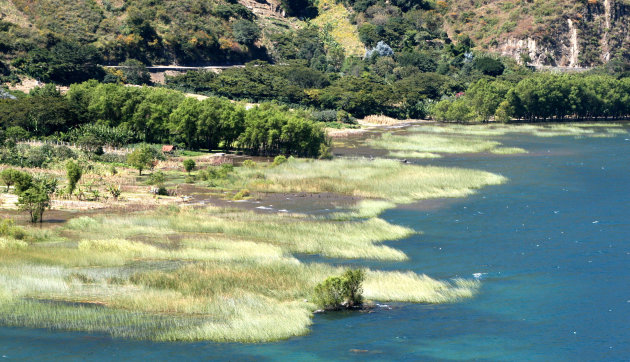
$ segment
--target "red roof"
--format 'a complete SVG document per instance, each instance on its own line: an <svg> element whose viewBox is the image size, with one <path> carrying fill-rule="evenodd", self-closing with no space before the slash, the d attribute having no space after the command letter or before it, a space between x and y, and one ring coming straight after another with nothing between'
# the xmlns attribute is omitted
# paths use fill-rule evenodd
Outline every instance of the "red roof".
<svg viewBox="0 0 630 362"><path fill-rule="evenodd" d="M172 145L163 145L162 150L162 152L172 152L174 148L174 146Z"/></svg>

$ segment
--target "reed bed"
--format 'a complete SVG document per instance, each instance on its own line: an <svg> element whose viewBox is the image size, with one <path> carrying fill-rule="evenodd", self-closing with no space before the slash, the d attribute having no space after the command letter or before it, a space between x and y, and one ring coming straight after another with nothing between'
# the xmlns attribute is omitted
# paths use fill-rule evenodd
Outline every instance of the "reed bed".
<svg viewBox="0 0 630 362"><path fill-rule="evenodd" d="M481 187L505 182L502 176L480 171L407 165L391 160L356 160L341 159L332 161L290 161L280 165L254 168L240 168L224 182L231 187L244 186L253 191L332 192L367 198L348 210L323 217L294 214L268 214L236 209L210 207L201 209L172 207L120 216L81 217L70 220L66 225L42 233L26 229L24 241L9 236L0 238L0 324L105 333L117 337L169 341L210 340L224 342L264 342L288 338L308 333L316 307L312 300L314 287L328 277L342 274L345 269L321 263L302 263L294 255L304 253L338 258L400 261L409 258L401 251L383 244L387 240L403 239L417 232L379 219L379 214L398 203L436 197L455 197L467 195ZM366 271L365 296L373 300L431 303L447 303L474 296L479 284L463 281L439 281L409 272Z"/></svg>
<svg viewBox="0 0 630 362"><path fill-rule="evenodd" d="M358 121L360 124L369 125L385 125L387 126L396 125L410 122L407 120L400 120L390 117L382 115L370 115Z"/></svg>
<svg viewBox="0 0 630 362"><path fill-rule="evenodd" d="M395 151L388 154L391 157L407 159L407 158L416 159L430 159L441 158L442 156L438 154L434 153L427 152L407 151Z"/></svg>
<svg viewBox="0 0 630 362"><path fill-rule="evenodd" d="M363 286L365 297L383 301L411 301L421 303L448 303L472 297L477 293L480 286L480 282L474 280L456 279L452 282L435 280L425 275L420 275L410 272L393 272L369 271ZM390 288L391 285L396 285L396 288Z"/></svg>
<svg viewBox="0 0 630 362"><path fill-rule="evenodd" d="M501 136L509 134L528 134L540 137L556 137L560 136L589 137L601 137L602 134L626 134L628 133L623 124L617 123L565 123L561 124L543 124L537 125L533 124L519 125L503 124L481 125L424 125L413 127L412 131L416 132L445 135L478 136Z"/></svg>
<svg viewBox="0 0 630 362"><path fill-rule="evenodd" d="M479 138L463 137L451 134L446 136L432 134L416 133L409 135L394 135L390 133L386 133L380 138L369 139L367 142L371 147L397 151L393 156L406 156L401 152L425 153L435 154L438 153L477 153L490 152L501 146L500 142L487 140Z"/></svg>
<svg viewBox="0 0 630 362"><path fill-rule="evenodd" d="M58 231L67 237L53 238L48 242L29 243L5 238L1 239L0 270L0 324L105 333L116 337L170 341L211 340L225 342L258 342L278 340L308 333L315 307L311 300L314 287L329 276L342 274L344 269L320 263L302 263L293 256L293 252L312 252L339 257L401 260L407 258L401 251L378 244L382 241L410 235L414 230L392 225L374 216L393 205L387 201L369 200L363 202L342 221L295 215L259 214L247 211L217 208L197 209L167 209L124 217L76 218ZM368 271L365 283L367 297L373 299L437 303L452 302L475 293L476 285L464 286L410 273ZM146 233L151 226L158 228L162 234Z"/></svg>
<svg viewBox="0 0 630 362"><path fill-rule="evenodd" d="M471 194L481 187L500 184L507 180L503 176L476 170L403 164L394 160L380 159L371 160L365 159L337 159L330 161L298 161L288 162L277 167L268 168L261 171L241 170L241 176L250 181L246 184L249 190L276 192L306 192L310 193L329 192L372 199L381 199L396 203L408 203L423 199L447 197L463 197ZM264 180L258 180L251 175L255 172L264 172Z"/></svg>
<svg viewBox="0 0 630 362"><path fill-rule="evenodd" d="M537 125L508 125L504 124L482 125L421 125L412 128L410 135L397 135L390 133L384 133L381 138L368 139L367 144L374 148L390 150L389 156L399 158L436 158L443 154L478 153L488 153L506 155L527 153L529 151L515 147L505 147L499 142L495 140L489 140L488 137L496 137L514 134L527 134L539 137L556 137L563 136L600 138L621 135L629 133L622 124L614 123L569 123L565 124Z"/></svg>

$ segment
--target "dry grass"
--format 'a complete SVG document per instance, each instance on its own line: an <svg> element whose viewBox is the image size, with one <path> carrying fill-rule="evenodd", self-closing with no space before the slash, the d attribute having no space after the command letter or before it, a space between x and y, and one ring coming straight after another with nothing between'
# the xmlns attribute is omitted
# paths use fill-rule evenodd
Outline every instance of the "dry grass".
<svg viewBox="0 0 630 362"><path fill-rule="evenodd" d="M408 203L418 200L445 197L462 197L472 194L476 189L489 185L496 185L507 181L502 176L482 171L456 168L408 165L394 160L378 159L373 160L361 159L357 160L337 159L330 161L291 161L280 166L258 170L238 170L247 182L246 187L251 190L278 192L307 192L311 193L330 192L366 198L382 199L397 203ZM261 172L265 175L263 180L255 180L252 175Z"/></svg>
<svg viewBox="0 0 630 362"><path fill-rule="evenodd" d="M388 126L401 124L410 122L407 120L400 120L392 118L387 116L381 115L370 115L358 121L360 124L367 125L386 125Z"/></svg>
<svg viewBox="0 0 630 362"><path fill-rule="evenodd" d="M364 46L360 40L356 26L350 22L350 12L340 3L336 3L331 0L318 0L319 15L311 21L322 29L330 28L331 34L335 40L344 50L346 56L355 56L362 57L365 52Z"/></svg>
<svg viewBox="0 0 630 362"><path fill-rule="evenodd" d="M341 274L343 269L323 264L304 264L294 258L289 252L305 245L319 245L330 250L340 248L340 254L364 255L379 240L409 233L408 229L393 226L378 219L342 222L309 218L298 215L263 215L242 211L209 208L204 210L168 210L125 217L73 219L62 232L70 239L32 244L9 239L0 239L0 321L4 325L38 327L108 333L117 337L148 339L161 341L182 340L211 340L225 342L260 342L277 340L308 333L314 304L310 301L313 288L328 276ZM368 271L365 282L366 296L373 299L435 303L453 302L474 295L478 286L438 281L411 273ZM358 206L360 216L369 217L388 207L389 203L370 201ZM391 248L387 253L402 253Z"/></svg>
<svg viewBox="0 0 630 362"><path fill-rule="evenodd" d="M333 138L333 139L340 138L345 138L350 136L359 135L368 132L368 130L364 129L352 129L348 128L344 129L326 128L325 131L327 136Z"/></svg>
<svg viewBox="0 0 630 362"><path fill-rule="evenodd" d="M409 237L416 231L376 218L380 213L398 203L428 198L465 196L486 185L498 184L506 180L501 176L481 171L407 165L391 160L359 160L339 159L334 161L292 160L278 166L268 165L252 168L240 167L224 181L227 188L272 191L332 192L368 198L350 210L322 217L293 214L271 214L213 207L202 209L169 207L149 212L106 217L82 217L70 220L65 226L44 233L27 231L28 241L0 237L0 324L108 333L117 337L170 341L211 340L225 342L261 342L278 340L308 333L315 305L311 301L314 287L329 276L341 274L344 269L320 263L303 263L293 256L297 253L317 254L327 257L399 261L408 259L404 253L381 242ZM474 296L478 288L477 282L439 281L409 272L367 271L364 294L370 299L430 303L447 303Z"/></svg>
<svg viewBox="0 0 630 362"><path fill-rule="evenodd" d="M583 136L590 137L599 137L602 135L609 135L626 134L628 133L623 124L615 123L564 123L562 124L543 124L537 125L531 124L519 125L503 124L481 125L426 125L418 126L413 128L414 132L444 135L477 136L501 136L511 134L528 134L540 137L547 137L570 136L579 137Z"/></svg>

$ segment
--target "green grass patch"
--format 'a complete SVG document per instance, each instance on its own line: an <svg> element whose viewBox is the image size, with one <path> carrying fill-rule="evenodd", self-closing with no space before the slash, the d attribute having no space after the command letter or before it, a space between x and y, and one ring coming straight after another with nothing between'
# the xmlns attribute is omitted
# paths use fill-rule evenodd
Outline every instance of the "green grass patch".
<svg viewBox="0 0 630 362"><path fill-rule="evenodd" d="M612 137L628 133L621 123L566 123L565 124L523 125L498 124L484 125L424 125L413 127L408 135L397 135L390 133L385 133L379 138L368 139L366 143L373 148L390 150L389 156L399 158L436 158L443 154L482 153L488 153L506 155L528 153L525 149L514 147L505 147L499 142L495 140L489 140L488 137L496 137L514 134L526 134L538 137L556 137L563 136L599 138Z"/></svg>
<svg viewBox="0 0 630 362"><path fill-rule="evenodd" d="M209 340L225 342L267 342L307 334L312 321L315 286L329 277L342 274L345 269L321 263L302 263L294 255L305 253L338 258L401 261L409 258L401 251L383 244L387 240L403 239L417 232L411 229L389 223L376 216L397 204L428 198L465 196L486 185L500 184L506 180L502 176L482 171L409 165L392 160L341 160L323 161L291 159L273 166L265 165L255 168L239 167L220 178L211 179L230 190L298 192L329 192L365 198L349 210L321 217L298 214L273 214L214 207L200 209L171 207L149 212L107 217L79 217L58 228L36 233L30 226L22 233L8 233L0 238L0 324L105 333L118 337L164 341L179 340ZM367 271L364 283L365 296L371 300L445 303L471 297L478 291L479 283L467 281L439 281L410 272ZM23 234L31 236L20 241L15 237Z"/></svg>
<svg viewBox="0 0 630 362"><path fill-rule="evenodd" d="M217 208L197 209L168 209L123 217L77 218L60 230L69 238L65 241L33 244L13 239L0 239L0 323L4 325L34 327L107 333L117 337L157 340L210 340L228 342L258 342L278 340L308 333L314 308L313 291L315 286L330 276L342 274L344 269L320 263L301 263L293 256L293 252L307 252L338 257L401 260L407 258L401 251L378 244L382 241L408 236L415 231L373 217L392 204L385 201L363 201L345 221L328 220L302 215L275 215ZM368 271L365 282L366 297L371 299L436 303L452 302L475 294L478 286L436 280L412 273Z"/></svg>
<svg viewBox="0 0 630 362"><path fill-rule="evenodd" d="M394 160L378 159L374 160L360 159L337 159L329 161L291 161L277 167L254 171L262 173L263 178L256 179L253 175L253 171L239 169L241 178L246 180L248 189L257 191L280 192L329 192L371 199L380 199L396 203L408 203L418 200L445 197L463 197L471 194L483 186L501 184L507 180L502 176L483 171L455 168L409 165Z"/></svg>

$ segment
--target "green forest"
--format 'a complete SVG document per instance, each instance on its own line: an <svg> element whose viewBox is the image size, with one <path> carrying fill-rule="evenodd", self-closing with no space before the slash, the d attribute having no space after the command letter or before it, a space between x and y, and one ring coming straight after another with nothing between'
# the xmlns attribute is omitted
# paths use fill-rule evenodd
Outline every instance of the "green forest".
<svg viewBox="0 0 630 362"><path fill-rule="evenodd" d="M67 140L86 132L87 124L105 128L92 138L101 138L99 143L113 143L106 135L123 134L114 143L176 143L192 149L242 148L251 153L296 153L317 155L323 137L318 127L353 127L354 120L371 115L383 115L399 119L427 119L462 122L578 120L627 117L630 58L624 44L618 46L607 63L591 61L591 70L577 74L542 73L527 64L533 61L526 53L519 59L498 55L487 40L490 35L498 39L511 32L505 24L492 35L490 30L464 31L475 16L491 24L490 15L478 13L487 5L462 6L440 1L397 1L365 0L334 3L347 11L337 28L320 17L326 10L333 13L339 8L307 0L280 1L278 9L287 16L257 15L241 2L146 0L96 2L84 0L77 3L61 0L15 0L2 5L5 14L22 14L0 19L0 80L14 85L24 78L70 87L66 95L39 88L28 96L14 92L17 100L4 100L0 111L5 139L15 133L35 138L50 137ZM519 9L535 24L560 21L549 12L558 11L574 17L599 14L601 9L591 4L555 2L546 6L517 2L509 6L490 2L485 10L508 16L516 22ZM147 66L157 64L200 65L245 64L218 72L199 70L167 76L163 84L152 84ZM275 102L248 111L226 99L258 103ZM365 54L355 54L339 39L355 40ZM186 99L182 92L211 96L202 102ZM155 88L126 88L122 85L147 85ZM618 4L618 14L623 14L624 4ZM464 11L458 16L452 15L455 9ZM271 114L283 114L277 121ZM113 69L102 65L119 65Z"/></svg>
<svg viewBox="0 0 630 362"><path fill-rule="evenodd" d="M133 143L174 143L190 149L227 150L238 148L255 155L292 154L299 156L315 157L326 152L327 145L321 124L310 119L310 115L301 111L291 111L287 107L269 102L248 110L244 106L222 98L210 97L201 101L193 98L186 98L183 93L162 88L142 87L127 87L115 84L105 84L92 81L72 85L65 95L60 94L53 85L32 91L30 95L13 100L0 100L0 122L5 140L14 142L32 138L72 142L91 152L105 146L121 146Z"/></svg>

